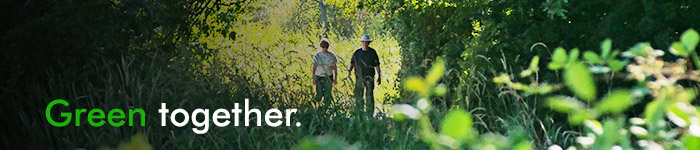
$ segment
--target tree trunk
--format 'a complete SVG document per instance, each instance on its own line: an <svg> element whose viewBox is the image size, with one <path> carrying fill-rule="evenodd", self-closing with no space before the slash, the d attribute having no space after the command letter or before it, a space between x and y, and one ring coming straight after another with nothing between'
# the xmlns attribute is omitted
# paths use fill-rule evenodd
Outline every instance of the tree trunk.
<svg viewBox="0 0 700 150"><path fill-rule="evenodd" d="M322 36L325 38L327 38L327 33L329 30L329 24L327 20L327 15L326 11L327 5L326 6L323 0L318 0L319 4L320 12L320 18L322 22L322 28L324 29L324 33L323 31Z"/></svg>

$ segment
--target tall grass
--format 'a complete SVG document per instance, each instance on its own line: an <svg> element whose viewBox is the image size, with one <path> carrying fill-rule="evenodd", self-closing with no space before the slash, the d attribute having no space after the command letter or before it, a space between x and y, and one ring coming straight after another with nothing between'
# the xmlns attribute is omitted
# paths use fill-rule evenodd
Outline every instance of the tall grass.
<svg viewBox="0 0 700 150"><path fill-rule="evenodd" d="M160 127L160 116L157 112L161 103L167 103L169 108L182 108L188 110L199 108L215 109L220 108L233 108L233 103L241 103L244 98L251 98L253 107L264 109L275 107L286 109L288 104L267 100L277 96L256 90L258 85L240 84L247 82L245 77L231 76L230 83L217 82L217 78L213 76L197 76L182 70L189 64L175 62L167 64L151 63L138 64L132 59L126 58L117 63L95 63L88 71L103 71L98 81L70 83L65 81L61 75L51 70L46 71L49 78L45 84L35 86L29 95L9 95L12 96L25 96L24 101L14 106L3 107L3 112L10 115L18 114L21 125L10 128L7 133L9 138L2 139L5 148L21 147L34 149L53 148L60 149L114 147L120 142L128 139L137 133L144 133L151 145L158 149L282 149L293 147L298 144L300 137L312 137L316 135L341 135L345 140L352 141L362 147L409 148L422 144L416 142L410 131L411 126L404 123L395 123L388 119L367 119L338 117L331 119L327 118L324 112L314 111L316 107L309 105L293 105L303 111L293 117L293 121L302 123L301 127L230 127L221 128L210 125L209 133L198 135L190 130L195 126L176 127L171 125ZM44 107L49 101L58 98L67 99L71 107L58 110L64 112L79 108L99 108L104 110L115 109L143 108L146 112L146 127L112 126L92 127L83 121L80 126L53 127L45 121L43 109L27 109ZM85 116L79 119L86 120Z"/></svg>
<svg viewBox="0 0 700 150"><path fill-rule="evenodd" d="M319 136L332 135L362 149L425 149L429 146L420 140L416 123L408 121L395 121L386 114L389 105L417 97L399 97L401 79L396 76L402 65L397 41L389 35L384 35L379 32L359 32L355 35L347 37L330 34L331 50L339 56L339 82L334 88L335 101L330 112L321 112L322 104L313 100L315 94L311 80L311 59L318 47L320 29L312 28L290 32L283 29L280 22L260 22L241 24L233 28L237 34L235 40L214 34L200 37L201 42L182 47L178 46L184 54L165 58L157 53L141 58L136 58L125 55L117 62L106 61L94 62L80 71L92 73L90 80L68 80L63 68L46 68L46 80L29 82L26 89L3 89L3 97L21 101L0 106L5 120L1 142L3 149L17 148L40 149L52 148L59 149L114 147L138 133L143 133L151 145L157 149L288 149L300 144L304 138L314 139ZM520 134L513 131L522 131L540 147L553 144L571 145L571 137L579 134L551 118L558 118L545 110L537 110L538 98L519 95L510 89L499 88L489 80L500 70L523 70L509 65L508 61L520 57L503 55L495 61L486 56L475 56L467 58L464 62L447 62L467 64L471 69L466 76L453 68L444 76L455 76L461 83L456 93L446 93L460 98L453 107L462 107L475 117L475 126L481 133L492 132L507 134ZM246 98L250 98L252 107L263 109L274 108L295 108L301 111L293 117L293 122L302 122L302 127L216 127L210 124L210 129L206 134L198 135L192 132L193 125L182 127L160 126L160 116L157 112L161 103L167 103L169 108L182 108L188 110L199 108L215 109L222 108L233 108L233 103L241 103ZM360 37L360 33L370 34L375 39L371 46L377 50L382 66L382 84L375 88L375 101L379 113L373 118L350 117L355 104L352 93L354 78L346 71L352 52L361 45L356 39ZM59 111L68 111L78 108L122 109L143 108L147 113L145 127L91 127L83 121L81 126L53 127L46 122L43 109L49 101L58 98L69 100L71 106ZM437 127L449 108L431 111L432 125ZM194 49L201 46L209 49Z"/></svg>
<svg viewBox="0 0 700 150"><path fill-rule="evenodd" d="M460 77L460 88L456 94L461 100L457 101L458 105L463 107L471 113L474 118L474 127L483 133L490 132L511 135L523 134L531 141L533 141L536 147L542 148L552 144L570 145L574 143L573 139L579 134L580 129L570 127L566 122L560 120L565 116L559 115L548 109L542 109L543 100L536 95L523 95L519 93L514 89L503 87L493 83L492 79L500 74L498 72L505 72L514 76L519 73L512 70L523 70L527 69L525 65L517 64L513 64L521 56L505 54L501 50L499 56L473 55L467 56L464 62L469 69L466 74ZM477 51L469 53L480 53Z"/></svg>
<svg viewBox="0 0 700 150"><path fill-rule="evenodd" d="M6 114L19 116L18 124L4 132L16 136L2 139L3 143L17 143L3 146L7 148L24 145L34 149L52 147L58 149L113 147L137 133L144 133L151 145L159 149L284 149L299 145L302 139L332 134L356 147L378 149L420 149L429 148L419 138L415 123L406 121L396 121L381 114L374 118L360 118L348 116L354 105L352 97L352 80L345 78L347 74L342 72L334 92L336 99L332 112L336 112L334 117L329 117L329 112L322 112L318 103L313 101L313 90L310 79L309 58L317 49L301 44L292 44L281 41L278 47L229 47L212 57L192 58L183 57L166 62L157 55L141 60L125 57L119 62L95 62L84 71L100 73L94 80L72 82L65 80L60 68L46 69L47 81L31 87L28 92L8 95L12 99L27 100L2 108ZM522 131L540 147L552 144L569 145L576 132L569 131L569 127L551 119L557 117L536 108L537 98L532 99L498 88L489 81L495 74L496 66L510 71L504 56L500 60L507 65L498 65L482 58L472 60L474 71L465 79L463 104L457 106L470 111L475 118L475 126L481 133L492 132L507 134L519 134L512 131ZM302 123L301 127L230 127L221 128L211 125L208 133L201 135L193 134L191 125L183 127L160 126L160 114L156 113L162 103L167 103L169 108L183 108L187 110L198 108L216 109L221 108L233 108L233 103L241 103L244 98L250 98L253 106L260 109L277 108L281 109L294 108L302 110L293 117L293 121ZM141 108L147 112L147 127L91 127L83 121L82 126L53 127L44 120L43 108L49 101L58 98L66 99L71 103L70 108L59 111L69 111L76 108L126 109ZM399 81L394 75L398 70L396 47L391 38L378 37L373 44L382 58L384 82L375 92L379 104L392 104L398 97L394 95ZM356 48L356 41L350 37L332 37L332 49L342 58L349 58L351 50ZM433 126L438 126L448 109L437 109L430 114ZM347 60L341 59L340 68L346 67ZM256 49L259 53L252 55L242 55ZM272 55L276 53L285 53L289 55ZM400 99L411 99L411 97L400 97Z"/></svg>
<svg viewBox="0 0 700 150"><path fill-rule="evenodd" d="M320 50L318 44L320 37L314 34L314 28L307 32L299 31L287 31L274 23L254 23L242 24L238 25L236 41L220 36L207 37L202 39L211 49L221 49L220 53L215 56L217 60L205 60L213 63L220 63L227 70L224 76L235 76L244 78L245 84L256 89L250 89L272 96L270 101L281 102L292 106L313 105L320 108L321 103L312 101L315 94L312 82L312 69L311 60L314 54ZM357 39L362 35L359 34L353 37L344 37L329 33L330 45L329 50L335 53L338 59L338 84L333 86L334 104L335 110L347 114L347 110L351 110L353 105L354 74L350 75L347 71L353 52L362 45ZM388 36L374 36L374 41L370 46L377 50L382 70L382 84L375 87L375 103L381 111L385 110L391 102L385 101L386 97L397 96L398 82L397 73L400 68L400 55L398 55L399 48L395 40Z"/></svg>

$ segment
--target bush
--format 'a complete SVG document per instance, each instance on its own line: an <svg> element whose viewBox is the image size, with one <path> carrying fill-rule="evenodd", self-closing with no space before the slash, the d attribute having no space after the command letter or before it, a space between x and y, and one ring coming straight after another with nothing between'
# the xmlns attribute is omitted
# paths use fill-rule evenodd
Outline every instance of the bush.
<svg viewBox="0 0 700 150"><path fill-rule="evenodd" d="M611 49L611 41L607 40L602 43L600 54L590 51L583 51L582 60L576 48L567 55L563 49L557 48L552 56L552 60L547 67L552 70L563 70L564 84L574 96L556 95L546 98L546 106L556 111L568 114L568 121L573 125L585 125L585 133L576 138L577 148L590 149L630 149L634 148L659 149L698 149L698 143L700 139L700 107L690 104L696 98L698 87L687 87L680 83L686 81L700 82L700 75L699 68L689 67L688 63L700 64L696 50L700 35L692 28L682 34L679 42L672 43L668 50L675 56L672 60L663 61L664 51L654 49L647 43L640 43L624 52ZM547 95L557 90L565 90L549 86L557 83L544 83L533 81L528 85L513 81L513 76L506 74L492 79L497 83L528 94ZM599 96L597 88L596 80L604 80L608 82L620 80L633 80L640 84L625 88L619 87L605 91L605 96ZM530 68L521 72L520 77L529 77L531 72L537 75L539 56L534 56ZM644 107L644 113L626 113L631 115L629 119L625 114L635 103ZM618 60L618 54L627 59ZM603 76L597 79L593 76Z"/></svg>

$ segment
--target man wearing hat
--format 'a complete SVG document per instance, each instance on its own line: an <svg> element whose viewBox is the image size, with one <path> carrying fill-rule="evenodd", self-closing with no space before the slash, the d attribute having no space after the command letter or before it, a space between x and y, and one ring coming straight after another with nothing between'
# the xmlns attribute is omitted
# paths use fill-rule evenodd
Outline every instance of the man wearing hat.
<svg viewBox="0 0 700 150"><path fill-rule="evenodd" d="M356 108L355 113L359 113L363 111L363 107L365 113L371 116L374 115L374 101L373 96L375 69L377 76L377 85L381 84L381 73L379 65L380 65L377 53L373 48L369 47L369 45L372 41L368 35L363 35L359 41L362 42L362 47L355 50L351 59L350 65L348 69L348 77L350 76L350 72L355 68L355 74L356 80L354 94L356 98Z"/></svg>

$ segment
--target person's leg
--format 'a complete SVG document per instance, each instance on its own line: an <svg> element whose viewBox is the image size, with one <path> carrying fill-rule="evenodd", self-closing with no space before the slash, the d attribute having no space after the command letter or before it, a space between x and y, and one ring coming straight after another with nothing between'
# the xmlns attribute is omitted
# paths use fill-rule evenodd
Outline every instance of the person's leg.
<svg viewBox="0 0 700 150"><path fill-rule="evenodd" d="M330 113L331 104L333 100L332 93L333 81L333 77L331 76L325 78L323 95L323 100L326 110Z"/></svg>
<svg viewBox="0 0 700 150"><path fill-rule="evenodd" d="M316 86L315 84L316 89L315 102L313 103L317 103L321 101L322 99L323 93L324 89L321 83L320 84L321 77L317 76L314 76L315 79L316 77Z"/></svg>
<svg viewBox="0 0 700 150"><path fill-rule="evenodd" d="M364 85L366 89L365 94L365 108L368 115L368 116L373 117L374 113L375 105L373 90L374 90L374 79L370 77L365 80L365 85Z"/></svg>
<svg viewBox="0 0 700 150"><path fill-rule="evenodd" d="M362 114L364 105L364 99L363 99L365 87L361 77L356 77L354 94L355 100L355 110L354 112L355 116L359 116Z"/></svg>

